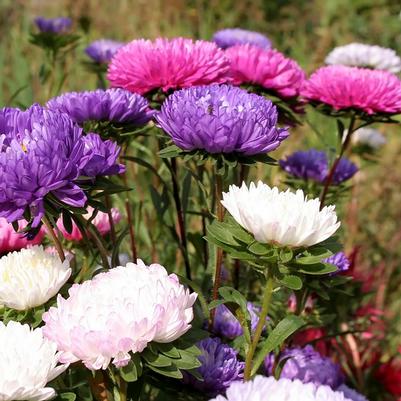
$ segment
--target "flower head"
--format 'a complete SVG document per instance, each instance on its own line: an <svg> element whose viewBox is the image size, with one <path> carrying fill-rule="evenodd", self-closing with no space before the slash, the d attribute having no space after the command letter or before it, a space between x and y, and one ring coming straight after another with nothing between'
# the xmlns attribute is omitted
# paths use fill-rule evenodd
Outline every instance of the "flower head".
<svg viewBox="0 0 401 401"><path fill-rule="evenodd" d="M38 105L34 105L26 111L21 111L17 109L6 109L0 110L0 177L0 216L11 222L21 219L25 210L29 209L36 226L44 213L44 197L50 193L60 201L72 206L83 207L86 201L86 197L83 191L75 182L86 162L84 155L84 143L82 139L82 130L69 119L67 115L44 109Z"/></svg>
<svg viewBox="0 0 401 401"><path fill-rule="evenodd" d="M293 380L297 379L305 383L313 383L317 385L327 385L334 389L344 382L344 378L339 365L333 362L330 358L322 356L309 345L302 348L295 347L286 349L279 355L279 363L284 361L284 365L281 371L280 378L285 378ZM268 375L273 375L273 369L275 357L271 354L265 358L265 370Z"/></svg>
<svg viewBox="0 0 401 401"><path fill-rule="evenodd" d="M55 389L45 386L62 373L67 367L67 365L58 365L57 350L56 345L43 337L41 327L31 331L30 326L11 321L6 325L0 321L0 341L2 348L1 354L0 377L0 400L5 401L23 400L32 401L46 400L56 397Z"/></svg>
<svg viewBox="0 0 401 401"><path fill-rule="evenodd" d="M47 19L43 17L35 17L35 23L40 31L47 33L60 34L64 33L70 29L72 24L72 20L70 18L64 17L51 18Z"/></svg>
<svg viewBox="0 0 401 401"><path fill-rule="evenodd" d="M372 149L376 150L385 145L387 141L383 134L379 131L373 128L369 127L363 127L358 129L352 133L352 137L351 139L353 144L358 145L366 146Z"/></svg>
<svg viewBox="0 0 401 401"><path fill-rule="evenodd" d="M223 303L216 308L214 323L213 328L213 332L218 335L225 337L229 339L234 339L242 334L243 330L238 320L226 306ZM247 304L247 308L251 318L251 330L254 331L258 323L259 319L258 313L260 312L259 308L249 301Z"/></svg>
<svg viewBox="0 0 401 401"><path fill-rule="evenodd" d="M11 224L7 222L7 220L3 218L0 218L0 255L13 251L16 251L27 247L31 245L37 245L41 243L45 234L45 230L40 230L34 238L30 239L22 233L16 232ZM26 221L20 221L19 224L19 230L23 229L26 225Z"/></svg>
<svg viewBox="0 0 401 401"><path fill-rule="evenodd" d="M350 261L347 257L344 252L339 252L329 257L324 259L323 262L335 265L338 269L336 273L340 272L344 272L348 270L350 266Z"/></svg>
<svg viewBox="0 0 401 401"><path fill-rule="evenodd" d="M243 183L242 187L231 185L228 192L223 194L222 204L239 224L253 235L257 241L264 243L275 243L281 246L302 247L307 247L321 242L333 235L340 226L335 211L335 206L325 206L321 211L319 199L307 199L301 189L295 193L288 191L280 193L277 187L271 188L260 181L256 185L252 182L249 188Z"/></svg>
<svg viewBox="0 0 401 401"><path fill-rule="evenodd" d="M45 251L42 246L33 246L33 247L10 253L0 258L0 303L10 308L18 310L27 310L44 304L51 298L57 294L60 289L67 281L71 274L68 260L61 262L58 256Z"/></svg>
<svg viewBox="0 0 401 401"><path fill-rule="evenodd" d="M107 39L100 39L93 42L85 48L85 52L94 62L102 64L110 62L112 58L117 52L121 47L125 45L125 43L113 40Z"/></svg>
<svg viewBox="0 0 401 401"><path fill-rule="evenodd" d="M96 215L91 222L97 229L101 235L105 235L111 231L110 223L108 214L100 211L98 211ZM78 227L74 222L72 225L72 229L71 233L68 233L64 226L62 219L60 218L57 222L57 226L61 232L64 238L71 241L81 241L83 238L82 234ZM117 208L112 208L111 211L112 217L115 224L119 222L121 218L121 216ZM87 208L88 213L82 216L87 220L91 218L93 214L94 210L91 206Z"/></svg>
<svg viewBox="0 0 401 401"><path fill-rule="evenodd" d="M271 47L271 41L264 35L258 32L246 30L238 28L229 28L215 32L213 36L213 41L221 48L225 49L232 46L245 44L249 44L260 47L260 48L267 49Z"/></svg>
<svg viewBox="0 0 401 401"><path fill-rule="evenodd" d="M210 153L239 153L245 155L251 155L269 152L277 148L284 139L289 135L286 129L276 127L278 115L276 108L271 102L263 97L249 93L239 88L227 85L212 85L185 89L174 93L165 101L156 117L158 123L171 137L174 143L183 150L189 151L197 149L205 150Z"/></svg>
<svg viewBox="0 0 401 401"><path fill-rule="evenodd" d="M156 264L147 266L140 260L137 264L129 263L124 267L120 266L100 274L82 284L75 284L70 288L68 299L58 296L57 307L53 307L43 315L45 336L57 343L62 362L74 362L80 360L91 370L106 369L112 360L117 367L125 366L131 359L130 353L142 352L150 341L165 343L173 341L189 330L193 315L192 307L197 297L196 293L191 294L180 284L176 275L167 273L163 266Z"/></svg>
<svg viewBox="0 0 401 401"><path fill-rule="evenodd" d="M68 114L70 118L78 124L82 124L87 121L109 121L117 123L127 123L139 126L146 125L151 119L154 113L150 110L148 101L143 97L137 94L122 89L116 88L104 90L100 89L92 91L65 93L48 101L47 106L50 109Z"/></svg>
<svg viewBox="0 0 401 401"><path fill-rule="evenodd" d="M199 381L189 373L185 374L184 381L193 387L211 396L217 395L227 389L232 382L241 380L243 376L244 363L237 360L237 354L239 353L228 345L222 343L220 339L216 338L207 338L200 341L197 345L202 353L198 358L202 365L196 370L202 377L204 381Z"/></svg>
<svg viewBox="0 0 401 401"><path fill-rule="evenodd" d="M336 65L319 68L304 84L301 93L305 99L326 104L337 110L342 110L353 109L364 112L370 115L377 113L383 113L392 114L401 112L401 81L398 77L391 73L386 71L372 70L354 67Z"/></svg>
<svg viewBox="0 0 401 401"><path fill-rule="evenodd" d="M83 138L85 146L84 152L84 156L87 160L81 171L81 175L89 177L92 177L108 175L114 175L123 173L125 169L124 165L118 163L118 156L120 152L120 147L114 142L110 140L103 141L98 134L90 133Z"/></svg>
<svg viewBox="0 0 401 401"><path fill-rule="evenodd" d="M334 48L328 55L325 60L326 64L333 65L342 65L358 67L363 67L380 70L385 70L393 73L397 73L401 71L401 59L394 50L372 45L357 43L352 43Z"/></svg>
<svg viewBox="0 0 401 401"><path fill-rule="evenodd" d="M301 178L305 180L311 180L323 183L327 176L328 170L328 162L326 153L323 151L319 151L315 149L311 149L306 151L297 151L286 157L286 159L281 159L279 163L282 169L292 176L297 178Z"/></svg>
<svg viewBox="0 0 401 401"><path fill-rule="evenodd" d="M244 382L236 382L232 383L228 390L225 397L221 395L210 401L353 401L345 397L343 393L334 391L328 385L317 386L312 383L305 384L298 380L293 381L285 378L277 380L271 377L256 376L252 381Z"/></svg>
<svg viewBox="0 0 401 401"><path fill-rule="evenodd" d="M110 63L108 71L108 78L113 87L121 87L133 92L141 94L160 89L165 92L169 90L214 83L228 82L229 63L225 56L224 51L220 49L213 43L200 40L194 41L190 39L180 38L171 39L159 38L154 41L140 39L131 42L119 50Z"/></svg>
<svg viewBox="0 0 401 401"><path fill-rule="evenodd" d="M287 58L281 53L275 50L269 49L263 49L259 47L247 44L230 47L226 51L226 55L231 63L231 73L235 84L252 84L259 85L266 89L275 93L281 97L287 98L294 97L298 95L302 84L305 78L304 72L294 60Z"/></svg>
<svg viewBox="0 0 401 401"><path fill-rule="evenodd" d="M290 175L297 178L301 178L305 180L310 180L321 183L324 183L327 178L329 171L328 159L327 155L324 151L320 151L313 149L305 151L297 151L283 159L279 161L280 167ZM357 166L346 158L341 158L336 167L332 180L332 185L338 185L351 178L358 170Z"/></svg>
<svg viewBox="0 0 401 401"><path fill-rule="evenodd" d="M336 391L338 392L342 392L346 398L350 400L351 401L368 401L368 399L363 395L357 392L346 385L344 384L343 384L337 388Z"/></svg>

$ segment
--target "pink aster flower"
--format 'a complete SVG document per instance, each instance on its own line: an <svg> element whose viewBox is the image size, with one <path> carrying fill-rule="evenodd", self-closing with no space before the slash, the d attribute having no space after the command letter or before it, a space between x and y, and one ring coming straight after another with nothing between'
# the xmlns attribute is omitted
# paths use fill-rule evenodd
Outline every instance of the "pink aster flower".
<svg viewBox="0 0 401 401"><path fill-rule="evenodd" d="M179 38L171 39L159 38L154 41L141 39L133 41L121 48L113 58L109 66L107 75L112 87L120 87L136 93L143 94L159 88L166 92L170 89L183 88L214 83L223 83L228 81L229 63L224 54L224 50L219 49L215 43L199 40L195 41L191 39Z"/></svg>
<svg viewBox="0 0 401 401"><path fill-rule="evenodd" d="M98 211L95 217L92 222L98 230L101 235L105 235L109 232L111 228L108 214L100 211ZM71 233L68 233L63 224L62 218L60 218L57 223L57 227L58 227L62 234L67 240L74 241L81 241L83 237L81 232L78 227L74 222L73 224ZM112 208L111 212L114 223L118 223L121 219L121 216L117 208ZM88 213L83 217L89 221L92 215L94 210L92 207L88 207Z"/></svg>
<svg viewBox="0 0 401 401"><path fill-rule="evenodd" d="M180 284L177 276L173 274L169 275L163 266L156 264L147 266L140 259L137 264L129 263L124 267L120 266L98 275L93 279L72 286L69 291L69 296L66 300L59 294L56 307L52 307L43 316L44 325L43 330L44 336L55 342L60 352L60 362L71 363L81 360L90 370L106 369L111 362L118 367L126 366L131 358L130 353L142 352L150 341L165 343L174 341L190 329L193 316L193 305L197 296Z"/></svg>
<svg viewBox="0 0 401 401"><path fill-rule="evenodd" d="M401 80L393 74L387 71L374 70L362 68L336 65L319 68L304 84L301 93L305 99L327 104L336 110L351 109L356 109L369 114L383 113L392 114L401 112Z"/></svg>
<svg viewBox="0 0 401 401"><path fill-rule="evenodd" d="M226 55L229 59L231 63L231 72L235 85L247 83L261 86L266 89L275 93L284 98L294 97L298 95L303 82L305 78L305 74L299 65L293 60L284 56L283 54L273 49L264 49L252 45L247 44L229 47L226 51Z"/></svg>
<svg viewBox="0 0 401 401"><path fill-rule="evenodd" d="M12 225L4 218L0 218L0 254L4 254L13 251L17 251L27 247L30 245L37 245L41 243L45 234L45 230L41 229L34 239L30 240L22 233L16 233ZM20 230L26 226L26 222L19 221L19 226Z"/></svg>

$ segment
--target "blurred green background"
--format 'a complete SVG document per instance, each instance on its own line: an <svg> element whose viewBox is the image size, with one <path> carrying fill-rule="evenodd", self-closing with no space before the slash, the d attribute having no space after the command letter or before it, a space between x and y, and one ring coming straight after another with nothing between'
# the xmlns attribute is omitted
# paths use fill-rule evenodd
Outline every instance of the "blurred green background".
<svg viewBox="0 0 401 401"><path fill-rule="evenodd" d="M401 54L401 4L399 0L215 0L208 1L195 0L102 0L0 0L0 64L2 68L0 76L0 105L27 107L34 102L44 102L46 98L39 81L38 72L43 59L43 52L29 43L29 34L33 29L33 19L40 15L47 17L70 16L74 21L74 30L82 35L79 45L69 56L64 67L68 74L62 91L95 89L96 78L82 67L82 63L86 58L82 49L92 40L104 37L125 41L143 37L152 38L159 36L185 36L210 39L214 31L226 27L240 27L263 32L270 38L277 49L294 58L309 73L322 64L327 53L335 46L355 41L391 47ZM380 125L380 130L388 136L388 143L380 153L380 158L365 165L355 180L352 196L347 199L342 209L346 238L346 252L358 250L358 266L367 273L375 275L378 291L373 296L377 307L387 306L394 325L394 348L399 338L401 299L399 294L401 282L401 155L400 127ZM296 148L300 149L317 144L317 136L306 125L295 130L282 151L287 153ZM328 119L311 112L311 118L323 136L324 147L335 146L336 136L334 127L327 123Z"/></svg>

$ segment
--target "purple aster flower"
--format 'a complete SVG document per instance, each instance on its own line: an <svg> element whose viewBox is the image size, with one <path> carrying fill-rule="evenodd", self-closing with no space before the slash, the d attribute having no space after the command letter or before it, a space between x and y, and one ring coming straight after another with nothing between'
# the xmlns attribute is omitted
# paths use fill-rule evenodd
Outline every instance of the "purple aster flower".
<svg viewBox="0 0 401 401"><path fill-rule="evenodd" d="M99 63L107 63L111 60L114 55L121 47L125 45L125 43L113 40L107 39L102 39L92 42L87 48L86 46L85 52L94 62Z"/></svg>
<svg viewBox="0 0 401 401"><path fill-rule="evenodd" d="M320 183L324 183L327 177L329 170L327 154L323 151L319 151L315 149L311 149L306 151L297 151L283 159L279 161L280 167L290 175L297 178L301 178L305 180L312 180ZM338 185L351 178L358 170L357 166L346 158L341 158L341 159L336 168L332 182L333 185Z"/></svg>
<svg viewBox="0 0 401 401"><path fill-rule="evenodd" d="M290 155L285 159L280 160L279 163L282 169L286 171L289 175L306 180L311 180L319 182L323 182L327 176L328 168L328 162L326 153L323 151L319 151L315 149L311 149L306 151L297 151Z"/></svg>
<svg viewBox="0 0 401 401"><path fill-rule="evenodd" d="M49 100L46 106L50 109L62 112L67 113L73 121L82 124L87 121L109 121L117 123L128 123L137 126L141 126L147 124L153 116L153 112L150 110L148 101L140 95L121 89L117 88L104 90L100 89L92 91L67 93Z"/></svg>
<svg viewBox="0 0 401 401"><path fill-rule="evenodd" d="M336 391L338 392L342 392L347 399L351 401L368 401L368 399L366 397L347 386L348 385L343 384L337 388Z"/></svg>
<svg viewBox="0 0 401 401"><path fill-rule="evenodd" d="M280 378L285 378L293 380L297 379L305 383L313 383L317 385L327 385L335 389L345 381L339 365L333 362L330 358L322 356L312 346L308 345L303 348L297 347L285 349L279 356L279 362L286 360L280 374ZM274 354L270 354L265 360L264 364L265 370L267 375L272 375L275 358Z"/></svg>
<svg viewBox="0 0 401 401"><path fill-rule="evenodd" d="M81 168L86 162L84 155L84 143L82 139L82 130L69 119L67 115L44 109L38 105L34 105L25 112L18 109L0 109L0 122L1 128L0 145L0 217L5 217L10 223L20 219L28 208L34 218L34 225L37 225L44 214L44 198L50 193L61 202L72 206L83 207L86 201L86 197L83 191L74 181L79 177Z"/></svg>
<svg viewBox="0 0 401 401"><path fill-rule="evenodd" d="M346 256L344 252L339 252L327 258L323 259L323 262L332 264L338 267L338 271L336 272L333 273L336 274L340 272L344 272L348 270L350 266L350 262L348 258Z"/></svg>
<svg viewBox="0 0 401 401"><path fill-rule="evenodd" d="M125 171L124 165L118 163L118 156L120 152L120 148L117 144L110 140L103 141L99 135L94 133L90 133L83 138L85 145L84 154L87 160L81 171L81 175L89 177L120 174Z"/></svg>
<svg viewBox="0 0 401 401"><path fill-rule="evenodd" d="M176 145L185 151L204 150L212 154L221 153L239 153L245 155L253 155L265 153L275 150L289 134L286 128L277 128L277 110L271 101L261 96L249 93L239 88L227 85L212 85L206 86L192 87L174 92L163 104L161 110L156 116L157 121L162 129L168 134Z"/></svg>
<svg viewBox="0 0 401 401"><path fill-rule="evenodd" d="M69 30L72 24L72 19L65 17L51 18L47 19L43 17L35 17L35 23L40 31L47 33L60 34L64 33Z"/></svg>
<svg viewBox="0 0 401 401"><path fill-rule="evenodd" d="M243 376L244 363L237 360L237 351L222 342L217 338L206 338L197 344L202 353L198 358L202 365L196 371L202 376L203 381L198 380L187 371L184 375L184 382L190 385L196 389L206 393L212 397L226 390L232 382L241 380Z"/></svg>
<svg viewBox="0 0 401 401"><path fill-rule="evenodd" d="M233 339L243 334L243 330L238 320L224 304L221 304L216 309L213 330L215 334L222 336L229 339ZM259 319L258 313L260 312L260 308L254 305L250 302L247 302L247 308L251 317L251 330L254 331L258 323Z"/></svg>
<svg viewBox="0 0 401 401"><path fill-rule="evenodd" d="M349 160L345 158L341 158L337 166L333 176L333 180L332 181L334 185L338 185L347 180L353 177L358 170L358 168L354 163Z"/></svg>
<svg viewBox="0 0 401 401"><path fill-rule="evenodd" d="M219 47L224 49L232 46L245 44L249 44L257 46L261 48L266 49L271 48L271 41L264 35L258 32L246 30L238 28L230 28L217 31L213 36L213 40Z"/></svg>

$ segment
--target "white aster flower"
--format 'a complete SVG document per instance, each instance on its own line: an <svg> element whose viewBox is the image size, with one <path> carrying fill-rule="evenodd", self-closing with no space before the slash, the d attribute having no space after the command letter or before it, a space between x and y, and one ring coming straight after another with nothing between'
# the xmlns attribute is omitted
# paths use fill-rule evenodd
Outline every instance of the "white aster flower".
<svg viewBox="0 0 401 401"><path fill-rule="evenodd" d="M320 211L320 199L307 200L302 190L297 190L295 194L289 190L280 193L277 187L271 188L260 181L256 185L252 182L248 188L244 182L241 188L231 184L228 193L223 193L222 203L237 222L254 236L256 240L262 243L274 243L282 246L299 247L308 247L323 241L333 235L340 226L335 211L335 206L326 206Z"/></svg>
<svg viewBox="0 0 401 401"><path fill-rule="evenodd" d="M57 307L53 307L42 316L45 323L43 330L45 336L56 342L61 353L60 360L64 362L74 362L80 360L91 370L106 369L112 360L117 367L125 366L131 358L130 353L142 352L149 342L172 342L190 329L193 316L193 307L197 294L191 293L180 284L176 275L167 273L163 266L156 264L147 266L139 259L138 264L128 263L125 267L120 266L98 275L94 279L72 286L69 291L69 298L65 299L59 295L57 302Z"/></svg>
<svg viewBox="0 0 401 401"><path fill-rule="evenodd" d="M347 45L337 47L332 50L325 59L325 63L331 65L341 65L370 68L380 70L386 70L393 73L397 73L401 71L401 59L394 50L377 46L358 43L352 43Z"/></svg>
<svg viewBox="0 0 401 401"><path fill-rule="evenodd" d="M61 262L59 256L45 251L42 246L33 246L33 247L10 253L0 258L0 303L10 308L18 310L25 310L42 305L58 293L60 289L66 282L71 275L71 271L68 260Z"/></svg>
<svg viewBox="0 0 401 401"><path fill-rule="evenodd" d="M0 342L1 346L0 357L0 401L27 400L39 401L53 398L56 394L54 389L46 386L47 383L51 381L59 375L66 369L68 365L61 365L57 366L58 361L56 345L43 337L40 327L32 331L28 325L23 325L17 322L11 321L6 326L0 321Z"/></svg>
<svg viewBox="0 0 401 401"><path fill-rule="evenodd" d="M256 376L254 380L246 382L233 382L226 393L226 397L220 395L209 401L352 401L344 396L343 392L337 392L333 390L328 386L323 385L317 386L312 383L305 384L298 380L281 379L277 380L273 377Z"/></svg>
<svg viewBox="0 0 401 401"><path fill-rule="evenodd" d="M376 150L385 145L387 141L383 134L377 130L373 128L363 127L352 133L352 142L357 145L364 145Z"/></svg>

